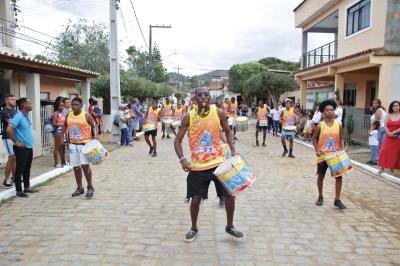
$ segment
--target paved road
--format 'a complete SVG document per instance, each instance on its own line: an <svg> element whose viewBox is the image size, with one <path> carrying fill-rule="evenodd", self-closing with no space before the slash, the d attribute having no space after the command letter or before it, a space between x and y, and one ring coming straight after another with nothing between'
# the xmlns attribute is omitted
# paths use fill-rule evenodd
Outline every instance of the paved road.
<svg viewBox="0 0 400 266"><path fill-rule="evenodd" d="M299 265L400 265L400 186L394 184L356 169L344 181L342 201L349 207L344 212L333 209L333 179L325 179L326 203L323 207L314 206L316 194L314 153L301 145L295 145L296 159L282 158L279 139L269 135L267 148L254 146L253 130L239 135L237 147L258 174L258 180L253 190L244 192L238 196L234 223L248 235L245 241L235 242L224 233L225 217L224 210L218 207L214 187L209 191L210 198L201 207L199 226L200 235L196 242L189 244L183 243L183 237L190 226L188 206L185 202L185 173L181 170L173 150L173 139L160 141L159 158L149 158L144 141L135 143L135 147L120 149L113 152L110 159L94 169L96 195L90 200L69 197L75 188L73 174L68 174L50 182L41 188L41 192L28 199L15 199L0 205L0 265L113 265L117 264L136 265L223 265L270 265L292 264Z"/></svg>

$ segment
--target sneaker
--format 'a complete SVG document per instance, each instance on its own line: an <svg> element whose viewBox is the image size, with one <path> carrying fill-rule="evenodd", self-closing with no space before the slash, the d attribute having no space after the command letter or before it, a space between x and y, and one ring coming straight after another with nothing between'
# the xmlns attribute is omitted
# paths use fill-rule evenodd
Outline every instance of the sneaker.
<svg viewBox="0 0 400 266"><path fill-rule="evenodd" d="M14 186L10 183L7 183L5 180L2 185L4 187L7 189L10 189Z"/></svg>
<svg viewBox="0 0 400 266"><path fill-rule="evenodd" d="M259 141L257 139L256 144L256 146L259 146Z"/></svg>
<svg viewBox="0 0 400 266"><path fill-rule="evenodd" d="M288 157L292 158L296 158L295 157L294 155L290 153L288 156Z"/></svg>
<svg viewBox="0 0 400 266"><path fill-rule="evenodd" d="M165 134L163 134L162 137L163 140L165 138Z"/></svg>
<svg viewBox="0 0 400 266"><path fill-rule="evenodd" d="M322 206L323 204L323 197L321 196L319 196L315 204L318 206Z"/></svg>
<svg viewBox="0 0 400 266"><path fill-rule="evenodd" d="M149 150L149 154L150 156L153 152L153 150L152 146Z"/></svg>
<svg viewBox="0 0 400 266"><path fill-rule="evenodd" d="M221 197L219 199L219 205L221 208L224 207L224 199L225 198Z"/></svg>
<svg viewBox="0 0 400 266"><path fill-rule="evenodd" d="M266 147L266 144L264 143L261 144L263 145L261 146Z"/></svg>
<svg viewBox="0 0 400 266"><path fill-rule="evenodd" d="M235 136L234 135L234 140L238 140L239 139Z"/></svg>
<svg viewBox="0 0 400 266"><path fill-rule="evenodd" d="M369 165L372 164L372 161L371 160L365 163Z"/></svg>
<svg viewBox="0 0 400 266"><path fill-rule="evenodd" d="M167 139L170 139L171 138L169 134L167 134Z"/></svg>
<svg viewBox="0 0 400 266"><path fill-rule="evenodd" d="M377 165L377 162L371 162L370 165Z"/></svg>
<svg viewBox="0 0 400 266"><path fill-rule="evenodd" d="M92 197L94 192L94 188L92 187L88 187L87 190L87 192L85 196L87 197L85 198L91 198Z"/></svg>
<svg viewBox="0 0 400 266"><path fill-rule="evenodd" d="M288 152L288 150L286 148L282 154L282 157L285 157Z"/></svg>
<svg viewBox="0 0 400 266"><path fill-rule="evenodd" d="M339 200L335 200L334 205L336 208L341 209L346 209L347 207Z"/></svg>
<svg viewBox="0 0 400 266"><path fill-rule="evenodd" d="M157 152L153 152L151 156L153 157L157 157Z"/></svg>
<svg viewBox="0 0 400 266"><path fill-rule="evenodd" d="M18 191L16 194L17 197L28 198L29 196L29 195L21 191Z"/></svg>
<svg viewBox="0 0 400 266"><path fill-rule="evenodd" d="M190 229L188 233L185 236L184 240L186 243L190 243L192 242L197 238L198 234L198 230L196 229Z"/></svg>
<svg viewBox="0 0 400 266"><path fill-rule="evenodd" d="M79 188L79 186L74 193L73 192L72 197L76 197L82 195L84 193L84 189L83 188Z"/></svg>
<svg viewBox="0 0 400 266"><path fill-rule="evenodd" d="M244 238L244 234L238 230L233 226L229 227L226 227L225 231L229 234L237 239L241 239Z"/></svg>
<svg viewBox="0 0 400 266"><path fill-rule="evenodd" d="M26 193L36 193L40 191L38 189L30 188L25 188L24 191Z"/></svg>
<svg viewBox="0 0 400 266"><path fill-rule="evenodd" d="M64 166L62 164L58 164L54 167L57 168L62 168Z"/></svg>

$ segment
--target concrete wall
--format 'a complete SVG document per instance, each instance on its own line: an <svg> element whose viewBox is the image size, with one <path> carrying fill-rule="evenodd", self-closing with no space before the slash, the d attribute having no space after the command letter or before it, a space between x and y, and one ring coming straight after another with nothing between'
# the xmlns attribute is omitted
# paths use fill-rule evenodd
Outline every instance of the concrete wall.
<svg viewBox="0 0 400 266"><path fill-rule="evenodd" d="M303 27L304 24L308 23L308 21L312 20L320 13L324 10L335 4L339 0L309 0L302 4L302 6L295 11L295 26L298 27ZM300 0L296 2L300 3Z"/></svg>
<svg viewBox="0 0 400 266"><path fill-rule="evenodd" d="M367 83L370 81L376 81L378 85L379 75L379 73L373 74L360 74L344 73L344 83L347 84L355 84L357 89L356 94L356 100L355 107L360 108L365 108L366 106L367 94ZM379 93L379 88L377 88L377 93Z"/></svg>
<svg viewBox="0 0 400 266"><path fill-rule="evenodd" d="M396 0L388 0L388 5L386 19L386 23L385 40L384 47L385 51L391 54L400 54L400 1Z"/></svg>
<svg viewBox="0 0 400 266"><path fill-rule="evenodd" d="M347 8L358 2L360 0L343 0L338 2L322 13L318 15L312 20L303 26L303 32L309 29L319 22L323 20L328 16L337 10L339 11L338 18L338 57L342 57L372 48L379 48L384 46L385 38L386 20L388 1L397 1L395 0L371 0L372 6L371 5L372 14L371 12L372 20L371 27L367 30L360 32L348 37L346 35L346 26ZM317 0L305 2L309 2L310 4L306 5L310 12L316 8L316 6L310 6L314 2L318 5Z"/></svg>
<svg viewBox="0 0 400 266"><path fill-rule="evenodd" d="M58 96L69 97L70 94L78 94L78 92L75 88L75 87L78 82L76 81L61 79L42 75L41 77L40 92L46 92L50 93L50 100L55 100Z"/></svg>

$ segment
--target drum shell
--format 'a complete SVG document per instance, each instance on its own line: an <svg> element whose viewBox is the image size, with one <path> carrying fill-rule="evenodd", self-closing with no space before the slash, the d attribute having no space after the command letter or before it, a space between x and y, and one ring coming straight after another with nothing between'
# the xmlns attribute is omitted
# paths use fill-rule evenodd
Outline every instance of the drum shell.
<svg viewBox="0 0 400 266"><path fill-rule="evenodd" d="M353 165L346 152L342 151L342 152L335 153L326 157L325 160L329 168L330 168L331 174L333 177L337 177L342 175L347 172L353 169Z"/></svg>
<svg viewBox="0 0 400 266"><path fill-rule="evenodd" d="M223 144L221 145L224 152L224 155L225 159L229 159L231 156L231 152L230 148L228 144Z"/></svg>
<svg viewBox="0 0 400 266"><path fill-rule="evenodd" d="M90 163L94 164L98 164L102 162L104 160L108 158L109 154L109 153L101 143L97 140L91 140L89 143L85 144L85 146L82 151L82 152L86 157Z"/></svg>
<svg viewBox="0 0 400 266"><path fill-rule="evenodd" d="M156 130L156 126L153 124L144 124L142 128L144 132L146 132Z"/></svg>
<svg viewBox="0 0 400 266"><path fill-rule="evenodd" d="M237 131L243 132L248 130L248 119L247 117L239 116L241 117L237 117L235 121L235 127Z"/></svg>
<svg viewBox="0 0 400 266"><path fill-rule="evenodd" d="M254 173L243 159L239 156L235 156L228 159L215 170L214 173L221 183L227 190L231 195L235 195L251 185L253 185L256 180L256 177ZM222 168L229 166L226 170Z"/></svg>

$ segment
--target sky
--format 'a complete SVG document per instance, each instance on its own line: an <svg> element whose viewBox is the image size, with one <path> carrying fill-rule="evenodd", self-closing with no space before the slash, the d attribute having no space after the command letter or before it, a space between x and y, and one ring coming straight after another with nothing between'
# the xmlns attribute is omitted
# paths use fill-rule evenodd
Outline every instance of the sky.
<svg viewBox="0 0 400 266"><path fill-rule="evenodd" d="M168 72L176 72L179 65L181 73L188 75L196 75L216 69L228 69L234 64L258 60L265 57L272 56L285 60L297 61L301 54L301 30L294 27L294 15L293 10L301 0L249 0L245 1L233 0L132 0L145 38L148 44L149 30L149 25L171 25L172 29L153 29L153 44L157 43L161 51ZM21 11L18 15L18 23L55 37L62 31L69 20L75 21L82 18L109 26L109 0L19 0ZM127 57L125 49L132 44L143 49L147 48L135 19L130 0L121 0L118 15L118 30L119 48L121 60ZM32 55L46 52L44 47L17 39L17 47ZM309 40L310 49L315 48L329 42L333 36L319 35ZM44 41L52 41L51 37L28 30L21 27L20 32Z"/></svg>

